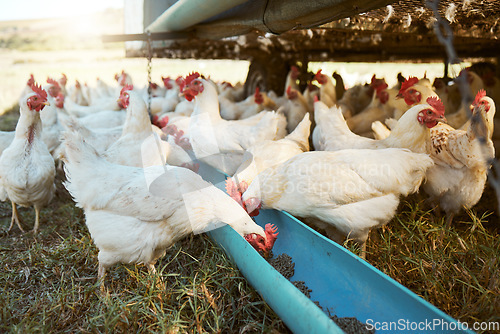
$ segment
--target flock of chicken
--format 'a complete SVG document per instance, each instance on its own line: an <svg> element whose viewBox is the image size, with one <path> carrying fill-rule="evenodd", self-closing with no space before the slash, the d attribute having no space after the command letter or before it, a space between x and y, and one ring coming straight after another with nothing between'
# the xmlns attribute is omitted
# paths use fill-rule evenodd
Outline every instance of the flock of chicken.
<svg viewBox="0 0 500 334"><path fill-rule="evenodd" d="M163 86L152 84L147 88L134 88L131 77L124 71L116 76L117 86L111 86L98 79L95 86L69 85L65 76L58 80L48 79L42 89L31 76L19 100L20 116L14 132L0 132L0 199L12 202L11 230L15 222L23 231L16 205L34 206L36 214L34 232L39 231L40 211L54 196L56 168L63 168L66 176L64 184L76 203L85 212L86 224L99 251L99 278L103 277L107 268L117 263L143 263L151 270L169 246L190 233L200 233L221 223L229 224L257 250L265 254L271 250L278 235L275 227L269 223L264 230L251 219L262 207L283 210L322 230L336 242L349 237L364 246L370 230L388 223L395 215L400 199L423 188L429 198L447 213L449 223L455 213L478 202L484 189L490 162L494 157L493 137L495 101L500 83L495 77L494 85L486 86L480 76L469 69L467 73L474 102L469 106L460 105L454 84L431 85L429 79L409 77L397 87L389 88L383 79L372 78L372 82L347 89L335 84L333 78L318 71L305 90L299 88L297 67L292 67L287 77L284 95L256 90L254 95L244 98L242 84L234 86L226 82L215 82L196 73L175 79L163 78ZM226 194L197 175L200 161L228 174Z"/></svg>

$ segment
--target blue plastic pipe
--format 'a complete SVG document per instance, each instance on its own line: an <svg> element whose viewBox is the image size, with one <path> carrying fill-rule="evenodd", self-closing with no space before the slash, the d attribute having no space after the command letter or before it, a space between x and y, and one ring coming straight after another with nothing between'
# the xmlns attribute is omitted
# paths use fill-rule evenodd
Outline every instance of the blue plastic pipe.
<svg viewBox="0 0 500 334"><path fill-rule="evenodd" d="M153 32L170 32L183 30L214 16L248 1L249 0L179 0L164 12L152 23L146 28L146 31Z"/></svg>

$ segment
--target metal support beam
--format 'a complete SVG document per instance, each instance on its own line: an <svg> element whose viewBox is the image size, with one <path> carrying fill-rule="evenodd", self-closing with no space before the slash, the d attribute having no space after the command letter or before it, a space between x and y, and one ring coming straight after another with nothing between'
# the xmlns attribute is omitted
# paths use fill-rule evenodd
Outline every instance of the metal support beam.
<svg viewBox="0 0 500 334"><path fill-rule="evenodd" d="M102 35L101 38L103 42L113 42L136 41L148 41L148 34L143 33L141 34L126 34L106 35ZM157 33L150 33L150 40L174 40L187 39L192 36L186 32L161 32Z"/></svg>

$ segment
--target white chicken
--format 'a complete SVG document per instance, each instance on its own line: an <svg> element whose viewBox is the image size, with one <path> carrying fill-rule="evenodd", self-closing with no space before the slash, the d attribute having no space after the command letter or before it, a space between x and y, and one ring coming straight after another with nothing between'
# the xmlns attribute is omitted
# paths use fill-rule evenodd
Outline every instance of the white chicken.
<svg viewBox="0 0 500 334"><path fill-rule="evenodd" d="M351 132L346 123L339 108L335 107L329 109L325 104L320 101L315 103L315 116L317 125L313 132L313 142L316 150L322 150L333 151L351 148L365 148L376 149L392 147L407 148L416 153L430 153L430 133L429 129L437 125L438 122L445 121L444 112L444 108L440 100L435 97L428 97L427 103L414 106L407 111L398 121L391 133L387 138L380 140L376 140L360 136Z"/></svg>
<svg viewBox="0 0 500 334"><path fill-rule="evenodd" d="M433 163L428 155L414 153L406 149L391 148L382 150L360 149L351 149L332 152L306 152L295 156L283 163L269 168L261 172L242 195L242 202L252 215L255 208L271 208L288 212L325 231L329 237L338 242L347 237L361 244L363 249L370 230L388 223L395 214L401 196L406 196L417 191L425 175L426 171Z"/></svg>
<svg viewBox="0 0 500 334"><path fill-rule="evenodd" d="M308 104L306 100L300 91L290 86L286 89L287 100L282 108L287 120L287 129L288 133L294 132L293 131L304 118L304 116L312 111L309 108Z"/></svg>
<svg viewBox="0 0 500 334"><path fill-rule="evenodd" d="M144 99L136 91L125 91L122 103L127 110L127 117L120 138L109 146L103 154L103 157L110 162L123 165L141 167L147 167L146 160L150 164L162 164L164 163L170 149L168 143L160 140L158 146L153 145L155 141L151 141L149 146L144 146L144 141L149 137L154 140L152 126Z"/></svg>
<svg viewBox="0 0 500 334"><path fill-rule="evenodd" d="M320 98L319 97L319 87L309 82L307 86L304 90L302 94L304 97L307 103L309 111L314 109L314 102L316 97ZM311 120L314 125L314 117L313 116Z"/></svg>
<svg viewBox="0 0 500 334"><path fill-rule="evenodd" d="M44 86L44 90L48 92L48 102L49 104L40 111L40 115L43 129L42 138L50 153L55 157L54 153L60 144L60 135L63 128L59 121L58 110L61 110L61 105L64 101L64 96L60 84L56 81L49 78L46 82L49 84Z"/></svg>
<svg viewBox="0 0 500 334"><path fill-rule="evenodd" d="M450 126L456 129L460 128L466 123L470 116L469 111L469 106L465 105L462 101L457 111L453 112L449 112L446 117ZM469 92L471 96L475 96L482 89L484 89L484 84L480 76L473 72L469 70L461 70L466 72L466 76L469 87ZM457 81L456 86L460 85Z"/></svg>
<svg viewBox="0 0 500 334"><path fill-rule="evenodd" d="M68 80L66 74L62 73L62 76L57 81L59 84L61 88L61 92L65 97L68 94L67 89L67 82Z"/></svg>
<svg viewBox="0 0 500 334"><path fill-rule="evenodd" d="M15 136L15 131L0 131L0 154L11 144ZM30 77L28 80L26 85L23 89L20 95L19 99L23 99L26 95L33 93L32 87L35 82L34 75L30 73Z"/></svg>
<svg viewBox="0 0 500 334"><path fill-rule="evenodd" d="M371 90L363 90L360 99L363 100L367 92L372 91L372 96L371 101L368 106L351 117L346 116L355 112L353 98L347 100L343 99L339 105L342 109L342 112L346 119L347 124L352 131L357 134L366 136L366 134L370 129L372 122L379 120L383 120L391 116L393 112L392 108L388 108L387 103L390 97L389 91L387 90L388 86L384 79L377 79L374 74L371 80L370 86ZM346 93L346 98L351 97L351 93ZM393 94L393 98L395 98L395 94Z"/></svg>
<svg viewBox="0 0 500 334"><path fill-rule="evenodd" d="M245 99L241 101L236 102L226 96L228 94L219 95L218 97L220 109L220 114L223 119L228 120L237 120L242 118L246 118L249 116L243 117L241 116L249 109L253 108L254 110L248 112L247 115L253 114L253 115L265 109L262 104L257 102L262 102L260 98L259 100L260 90L257 86L254 94L249 96Z"/></svg>
<svg viewBox="0 0 500 334"><path fill-rule="evenodd" d="M90 145L94 147L99 154L103 154L111 145L119 139L122 134L123 130L122 126L112 128L100 129L101 128L93 129L89 128L82 124L79 119L72 117L63 122L65 128L74 131L81 133L85 139Z"/></svg>
<svg viewBox="0 0 500 334"><path fill-rule="evenodd" d="M218 82L217 85L219 96L222 95L234 102L238 101L242 101L244 98L244 86L241 82L237 82L234 86L229 82L225 81L221 82Z"/></svg>
<svg viewBox="0 0 500 334"><path fill-rule="evenodd" d="M77 80L76 80L74 85L69 87L68 87L66 96L74 102L79 105L86 106L89 104L85 95L82 88L81 83Z"/></svg>
<svg viewBox="0 0 500 334"><path fill-rule="evenodd" d="M376 79L374 74L371 84L359 84L352 87L346 90L340 100L338 100L337 105L341 107L344 115L347 118L351 117L359 113L364 110L369 106L373 99L374 94L374 89L373 85ZM378 79L380 83L384 79L379 79Z"/></svg>
<svg viewBox="0 0 500 334"><path fill-rule="evenodd" d="M243 162L232 177L232 182L239 185L240 188L246 188L258 174L267 168L284 162L294 156L304 152L309 151L309 138L311 122L309 118L309 114L305 114L303 119L298 125L292 133L281 139L275 141L271 140L267 140L257 143L246 150L243 157Z"/></svg>
<svg viewBox="0 0 500 334"><path fill-rule="evenodd" d="M112 96L102 98L88 106L83 106L78 104L74 102L70 99L65 100L65 109L67 113L73 116L79 117L83 117L91 115L99 112L108 111L118 111L124 108L117 102L116 97L126 90L132 90L134 86L130 85L125 85L121 90L116 96Z"/></svg>
<svg viewBox="0 0 500 334"><path fill-rule="evenodd" d="M321 74L322 70L320 68L315 75L314 78L320 85L320 89L319 94L321 102L322 101L329 107L336 105L337 100L335 86L331 77L322 73Z"/></svg>
<svg viewBox="0 0 500 334"><path fill-rule="evenodd" d="M12 204L12 217L9 231L15 222L23 232L16 205L27 206L35 206L35 221L33 232L37 233L39 229L41 208L50 202L55 192L55 165L54 160L42 139L42 125L39 112L47 105L47 92L37 85L32 85L33 92L20 100L20 116L16 127L14 140L2 153L0 157L0 198L3 202L8 198Z"/></svg>
<svg viewBox="0 0 500 334"><path fill-rule="evenodd" d="M141 168L113 164L100 157L92 147L76 132L68 132L64 134L65 155L65 169L68 181L64 184L79 207L83 208L85 212L86 224L99 251L98 257L99 263L98 277L102 280L108 268L117 263L143 263L153 272L156 260L165 254L167 247L191 233L202 233L223 223L230 225L259 251L268 252L272 247L277 234L273 232L272 226L267 226L265 231L253 221L239 205L220 190L189 169L169 166L156 166Z"/></svg>
<svg viewBox="0 0 500 334"><path fill-rule="evenodd" d="M486 95L485 90L480 90L477 95L471 107L473 115L465 130L457 130L446 124L441 124L431 129L432 148L431 156L436 164L428 170L427 181L423 186L424 191L429 194L430 200L439 203L439 207L447 213L447 225L451 224L454 215L464 208L470 208L478 202L483 192L491 159L495 158L495 149L491 139L494 127L495 105L492 99Z"/></svg>
<svg viewBox="0 0 500 334"><path fill-rule="evenodd" d="M425 103L429 97L439 97L433 89L431 82L426 78L419 79L415 77L408 77L401 85L399 91L395 89L388 89L389 96L387 106L393 110L393 115L392 117L398 120L410 107L418 104Z"/></svg>
<svg viewBox="0 0 500 334"><path fill-rule="evenodd" d="M152 91L151 108L151 115L160 115L167 112L173 112L180 101L179 94L179 87L174 80L169 77L162 77L162 81L164 82L165 91L163 95L155 95ZM147 101L147 97L145 97L145 101Z"/></svg>
<svg viewBox="0 0 500 334"><path fill-rule="evenodd" d="M289 87L296 90L300 90L299 86L297 82L301 73L297 66L293 65L292 65L287 75L285 82L285 90Z"/></svg>
<svg viewBox="0 0 500 334"><path fill-rule="evenodd" d="M126 112L122 109L126 109L123 104L124 97L124 93L132 89L132 85L123 87L114 103L120 107L120 110L105 110L93 112L86 116L78 117L78 120L80 124L91 129L106 128L113 128L119 126L123 126L126 118ZM61 110L66 113L66 116L61 118L61 120L65 119L66 123L69 118L66 111L66 99L64 99L64 108ZM61 113L60 112L59 116L64 116L65 114Z"/></svg>
<svg viewBox="0 0 500 334"><path fill-rule="evenodd" d="M257 86L254 96L254 103L250 107L245 109L241 115L239 119L247 119L258 114L262 111L270 111L278 109L279 105L276 101L276 98L272 98L273 91L268 92L270 93L262 92Z"/></svg>
<svg viewBox="0 0 500 334"><path fill-rule="evenodd" d="M201 160L231 176L241 164L244 151L251 146L261 141L269 139L273 140L283 138L286 133L286 120L283 114L264 111L247 119L232 121L223 120L220 115L216 87L211 82L200 78L197 72L186 77L183 93L187 100L195 100L195 107L190 119L189 130L189 140L197 159Z"/></svg>
<svg viewBox="0 0 500 334"><path fill-rule="evenodd" d="M371 137L372 123L378 121L383 121L392 117L397 120L411 107L418 104L425 103L430 96L439 97L433 90L429 80L425 78L419 79L415 77L409 77L402 82L399 89L394 88L388 89L384 79L377 79L372 77L371 85L375 92L372 101L368 107L355 116L346 119L347 124L352 131L358 134Z"/></svg>

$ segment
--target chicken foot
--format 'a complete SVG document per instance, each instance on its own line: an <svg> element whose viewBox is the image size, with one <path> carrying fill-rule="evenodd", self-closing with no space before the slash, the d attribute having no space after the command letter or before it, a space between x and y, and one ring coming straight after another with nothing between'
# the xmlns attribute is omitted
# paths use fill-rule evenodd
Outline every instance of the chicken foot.
<svg viewBox="0 0 500 334"><path fill-rule="evenodd" d="M100 289L101 295L105 297L107 294L107 293L104 282L104 278L106 274L106 268L100 263L99 262L98 271L98 281L100 284Z"/></svg>
<svg viewBox="0 0 500 334"><path fill-rule="evenodd" d="M19 215L16 204L12 201L11 200L12 206L12 214L11 223L9 227L8 232L12 229L14 223L15 221L17 225L22 232L25 233L25 232L21 225L21 221L19 217Z"/></svg>
<svg viewBox="0 0 500 334"><path fill-rule="evenodd" d="M150 274L155 276L156 278L156 280L155 285L157 289L164 290L166 288L164 283L162 277L157 275L157 272L155 266L155 262L154 262L146 264L146 265ZM161 295L159 295L158 296L161 300Z"/></svg>

